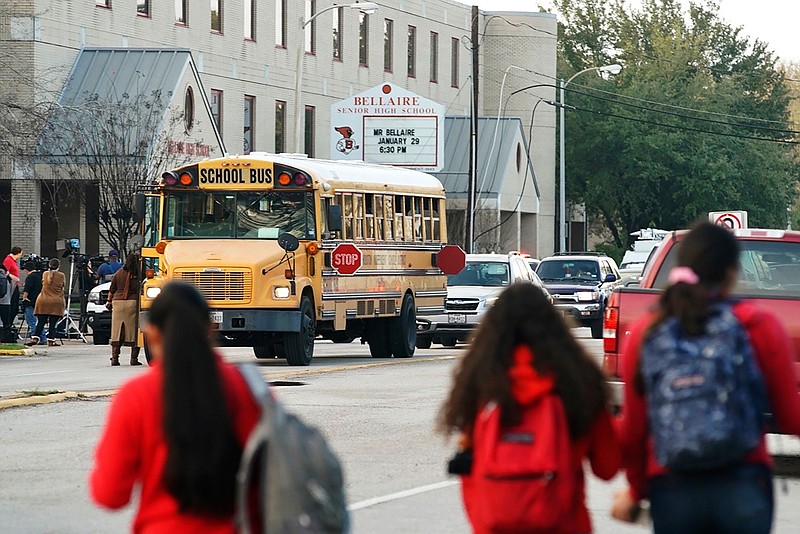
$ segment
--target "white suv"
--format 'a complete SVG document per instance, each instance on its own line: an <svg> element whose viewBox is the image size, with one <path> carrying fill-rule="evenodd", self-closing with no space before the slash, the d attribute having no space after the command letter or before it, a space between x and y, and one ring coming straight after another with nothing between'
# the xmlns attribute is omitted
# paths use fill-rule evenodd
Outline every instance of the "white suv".
<svg viewBox="0 0 800 534"><path fill-rule="evenodd" d="M495 254L468 254L466 258L466 266L459 274L448 276L447 286L446 313L441 315L417 317L417 348L429 348L434 342L450 347L455 346L458 341L466 341L482 316L494 302L502 291L512 283L522 282L533 283L547 293L541 280L531 269L523 256L515 252L507 255Z"/></svg>

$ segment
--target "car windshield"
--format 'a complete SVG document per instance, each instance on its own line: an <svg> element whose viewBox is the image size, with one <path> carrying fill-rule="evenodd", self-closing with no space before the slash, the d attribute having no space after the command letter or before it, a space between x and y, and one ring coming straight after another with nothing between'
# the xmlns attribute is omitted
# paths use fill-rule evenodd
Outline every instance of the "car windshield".
<svg viewBox="0 0 800 534"><path fill-rule="evenodd" d="M510 278L508 264L504 262L488 261L468 261L462 271L455 275L450 275L447 282L449 286L508 286Z"/></svg>
<svg viewBox="0 0 800 534"><path fill-rule="evenodd" d="M289 233L300 239L316 239L313 193L304 192L270 191L264 192L200 192L172 193L166 199L166 238L230 238L253 239L277 239L280 234Z"/></svg>
<svg viewBox="0 0 800 534"><path fill-rule="evenodd" d="M543 281L561 281L572 280L595 281L600 280L600 275L598 262L590 260L578 260L566 258L559 258L555 259L542 261L537 269L537 273Z"/></svg>

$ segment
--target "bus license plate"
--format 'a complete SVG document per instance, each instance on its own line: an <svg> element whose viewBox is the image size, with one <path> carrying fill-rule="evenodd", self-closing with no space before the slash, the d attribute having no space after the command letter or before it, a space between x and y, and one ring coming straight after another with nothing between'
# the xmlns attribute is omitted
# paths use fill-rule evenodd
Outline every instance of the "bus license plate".
<svg viewBox="0 0 800 534"><path fill-rule="evenodd" d="M214 311L210 312L210 320L212 323L221 324L223 321L223 312L219 311Z"/></svg>
<svg viewBox="0 0 800 534"><path fill-rule="evenodd" d="M464 314L452 314L448 315L448 323L453 324L465 324L466 322L466 315Z"/></svg>

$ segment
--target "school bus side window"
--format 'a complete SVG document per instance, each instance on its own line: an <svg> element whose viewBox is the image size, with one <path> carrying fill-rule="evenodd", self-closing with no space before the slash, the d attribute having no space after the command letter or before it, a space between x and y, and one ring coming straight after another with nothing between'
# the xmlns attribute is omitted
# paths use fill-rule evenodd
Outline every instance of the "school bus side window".
<svg viewBox="0 0 800 534"><path fill-rule="evenodd" d="M416 241L422 241L424 237L423 230L423 222L422 197L413 197L414 207L414 235Z"/></svg>
<svg viewBox="0 0 800 534"><path fill-rule="evenodd" d="M364 208L365 216L364 220L365 230L365 238L369 240L375 239L375 228L374 221L375 223L374 204L374 195L370 193L364 194Z"/></svg>
<svg viewBox="0 0 800 534"><path fill-rule="evenodd" d="M441 242L441 229L440 208L440 199L432 199L432 206L433 204L432 216L433 240L437 242Z"/></svg>
<svg viewBox="0 0 800 534"><path fill-rule="evenodd" d="M394 224L394 216L393 197L390 195L384 195L383 199L384 205L385 231L385 240L394 240L393 230Z"/></svg>
<svg viewBox="0 0 800 534"><path fill-rule="evenodd" d="M404 212L404 208L403 203L404 197L398 196L394 198L395 206L395 239L399 241L403 241L404 231L404 218L403 214Z"/></svg>
<svg viewBox="0 0 800 534"><path fill-rule="evenodd" d="M342 195L343 207L344 229L342 239L353 239L354 234L353 229L353 195L348 193Z"/></svg>
<svg viewBox="0 0 800 534"><path fill-rule="evenodd" d="M359 194L353 194L354 229L354 239L363 239L364 235L363 231L364 213L363 195Z"/></svg>
<svg viewBox="0 0 800 534"><path fill-rule="evenodd" d="M374 195L375 219L375 238L378 240L385 240L384 227L384 195Z"/></svg>

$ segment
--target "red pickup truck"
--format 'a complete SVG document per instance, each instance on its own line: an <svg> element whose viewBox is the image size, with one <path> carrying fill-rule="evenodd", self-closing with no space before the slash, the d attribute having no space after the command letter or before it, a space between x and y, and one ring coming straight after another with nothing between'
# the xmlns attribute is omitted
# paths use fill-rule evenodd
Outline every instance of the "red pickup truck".
<svg viewBox="0 0 800 534"><path fill-rule="evenodd" d="M757 304L772 311L782 322L794 342L796 352L800 357L800 232L750 229L734 231L741 244L739 283L733 293L736 299L753 301ZM622 391L620 356L630 334L631 325L644 314L654 308L661 292L666 286L669 272L676 262L677 245L687 231L676 231L671 233L651 252L639 283L615 289L608 302L604 318L604 368L609 378L617 407L621 403ZM800 361L795 361L795 373L800 387Z"/></svg>

